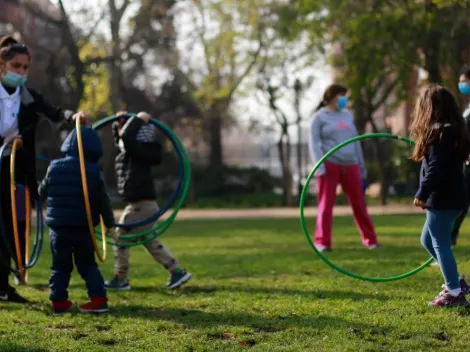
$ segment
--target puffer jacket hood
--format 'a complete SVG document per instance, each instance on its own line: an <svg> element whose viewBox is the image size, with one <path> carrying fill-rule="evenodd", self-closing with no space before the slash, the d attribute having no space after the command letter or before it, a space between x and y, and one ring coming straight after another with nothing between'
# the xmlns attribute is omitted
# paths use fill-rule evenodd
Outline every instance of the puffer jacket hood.
<svg viewBox="0 0 470 352"><path fill-rule="evenodd" d="M103 153L101 142L98 134L93 128L85 126L81 126L81 130L83 145L85 160L89 162L98 162L101 157L102 157ZM79 157L78 148L77 133L75 128L67 137L61 146L61 150L62 154L66 157Z"/></svg>

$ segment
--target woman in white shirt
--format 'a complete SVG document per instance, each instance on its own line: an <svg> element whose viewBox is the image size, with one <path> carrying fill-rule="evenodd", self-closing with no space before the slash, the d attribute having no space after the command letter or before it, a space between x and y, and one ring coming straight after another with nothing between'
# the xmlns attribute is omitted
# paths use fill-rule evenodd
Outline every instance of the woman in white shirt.
<svg viewBox="0 0 470 352"><path fill-rule="evenodd" d="M52 121L58 123L65 119L71 123L77 118L82 119L83 125L87 123L86 113L81 112L75 114L71 111L61 109L50 104L38 93L32 89L25 87L27 76L31 61L31 57L27 47L18 43L12 36L7 36L0 39L0 146L15 138L19 140L20 149L17 155L15 174L17 183L28 185L33 203L37 198L35 136L36 128L40 115L44 115ZM19 295L15 289L9 285L9 269L4 265L11 262L11 256L5 245L7 240L14 253L14 246L12 226L10 191L10 172L9 167L3 167L0 182L0 201L2 205L2 216L6 233L1 233L0 246L0 254L2 258L0 268L0 302L28 303L26 299ZM1 164L10 165L8 152ZM24 223L19 223L20 233L24 234Z"/></svg>

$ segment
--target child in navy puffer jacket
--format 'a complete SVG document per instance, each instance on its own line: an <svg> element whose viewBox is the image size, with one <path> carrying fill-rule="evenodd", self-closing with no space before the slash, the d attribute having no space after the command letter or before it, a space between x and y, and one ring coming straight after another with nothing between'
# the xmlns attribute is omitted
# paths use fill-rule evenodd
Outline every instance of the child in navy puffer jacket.
<svg viewBox="0 0 470 352"><path fill-rule="evenodd" d="M72 307L72 303L68 298L68 287L74 263L79 273L86 283L91 302L80 306L80 311L100 313L108 311L107 298L103 278L98 268L94 255L94 249L88 225L81 177L76 129L68 135L61 148L62 158L53 161L48 168L46 176L39 188L39 193L42 198L47 197L46 223L50 228L50 237L53 260L50 280L51 298L54 315L63 314ZM82 134L88 187L93 224L98 225L101 214L107 228L112 228L114 224L114 217L109 196L107 194L103 179L101 168L98 162L102 155L102 147L98 134L91 127L82 127Z"/></svg>

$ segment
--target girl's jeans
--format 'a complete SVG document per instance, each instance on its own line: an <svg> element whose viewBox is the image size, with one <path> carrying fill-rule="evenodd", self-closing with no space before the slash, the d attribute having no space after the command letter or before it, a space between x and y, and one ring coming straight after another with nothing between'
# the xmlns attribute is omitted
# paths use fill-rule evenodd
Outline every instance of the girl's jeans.
<svg viewBox="0 0 470 352"><path fill-rule="evenodd" d="M461 213L459 210L442 210L426 209L426 221L424 225L421 237L421 242L423 246L439 264L443 275L446 287L450 290L460 288L460 280L455 259L451 249L451 236L454 222Z"/></svg>

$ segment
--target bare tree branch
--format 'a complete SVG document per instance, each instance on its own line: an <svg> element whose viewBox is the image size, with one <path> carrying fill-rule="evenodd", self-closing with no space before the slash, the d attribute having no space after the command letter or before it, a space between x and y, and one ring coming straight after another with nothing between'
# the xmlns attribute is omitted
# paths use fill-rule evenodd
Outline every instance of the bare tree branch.
<svg viewBox="0 0 470 352"><path fill-rule="evenodd" d="M229 100L233 95L234 93L241 83L249 73L250 73L257 61L262 49L263 49L263 45L260 40L259 46L255 52L252 56L252 58L250 62L246 67L245 69L232 86L228 95Z"/></svg>
<svg viewBox="0 0 470 352"><path fill-rule="evenodd" d="M121 18L122 20L123 15L127 8L130 4L130 0L124 0L123 4L122 5L118 10L117 8L117 14L120 22Z"/></svg>
<svg viewBox="0 0 470 352"><path fill-rule="evenodd" d="M206 25L206 21L203 7L202 6L201 2L197 1L196 5L199 11L202 21L201 28L200 28L196 31L198 35L200 41L203 47L206 65L207 65L208 72L212 72L212 65L210 61L210 55L207 42L206 41L204 35L205 34L207 29Z"/></svg>
<svg viewBox="0 0 470 352"><path fill-rule="evenodd" d="M78 48L82 48L86 43L90 41L91 38L95 33L99 25L105 17L106 16L106 12L104 9L101 13L100 17L98 18L90 30L87 34L83 36L82 41L83 39L83 44L78 46L80 47Z"/></svg>
<svg viewBox="0 0 470 352"><path fill-rule="evenodd" d="M173 72L176 78L178 79L182 79L183 82L187 84L191 91L195 91L199 88L198 87L189 77L185 72L177 68Z"/></svg>
<svg viewBox="0 0 470 352"><path fill-rule="evenodd" d="M372 104L372 110L375 111L383 104L385 103L385 102L393 91L394 91L398 84L400 80L401 79L397 78L387 87L382 95L379 100Z"/></svg>
<svg viewBox="0 0 470 352"><path fill-rule="evenodd" d="M74 68L74 75L75 83L77 88L76 90L77 94L75 103L77 107L83 95L84 89L83 75L85 70L82 62L80 56L79 49L75 40L72 34L70 23L69 19L64 6L62 0L59 0L58 2L64 25L63 36L65 40L65 44L69 51Z"/></svg>

